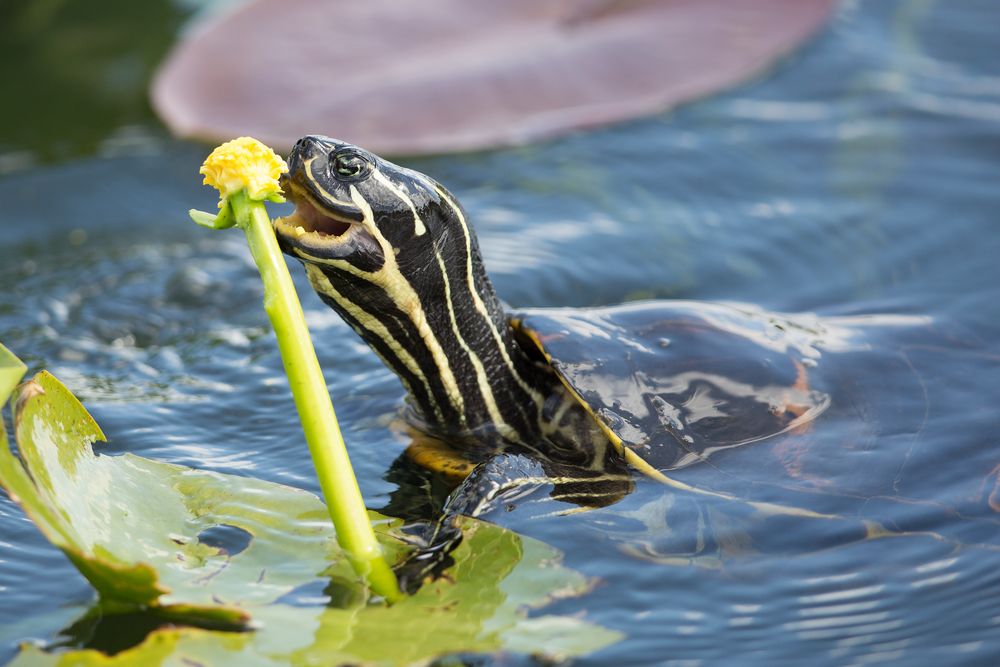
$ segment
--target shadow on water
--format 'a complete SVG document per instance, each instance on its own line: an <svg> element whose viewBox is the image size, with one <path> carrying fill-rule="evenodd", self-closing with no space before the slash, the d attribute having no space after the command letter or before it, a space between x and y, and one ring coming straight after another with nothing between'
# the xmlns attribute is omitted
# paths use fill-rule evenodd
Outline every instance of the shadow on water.
<svg viewBox="0 0 1000 667"><path fill-rule="evenodd" d="M170 627L169 623L152 615L143 613L129 613L103 617L88 617L80 619L61 631L53 643L53 647L83 647L98 650L109 655L114 655L140 644L149 633L161 628Z"/></svg>
<svg viewBox="0 0 1000 667"><path fill-rule="evenodd" d="M599 306L652 297L742 301L780 312L810 311L855 324L874 313L928 318L929 326L868 332L867 349L825 353L820 376L832 405L807 431L724 451L674 474L686 483L761 503L781 503L839 515L841 522L763 515L748 505L675 493L646 480L617 505L569 515L543 485L486 516L565 551L567 564L603 581L588 597L558 602L552 613L576 614L628 633L628 640L592 658L610 664L724 663L739 655L741 664L852 664L875 661L915 664L991 664L1000 654L1000 556L997 543L1000 272L996 211L1000 209L1000 74L993 44L994 6L984 0L968 3L920 2L845 3L824 36L764 81L671 114L525 149L411 161L457 193L477 226L486 261L502 297L516 306ZM0 339L37 369L49 368L82 398L108 433L110 453L126 451L210 470L248 475L317 490L278 358L259 307L260 284L239 235L203 234L186 220L187 208L213 206L195 175L204 149L170 142L150 120L138 84L184 17L169 5L158 4L159 19L133 31L129 9L89 10L109 39L141 42L128 61L99 54L71 63L71 14L84 9L52 2L3 6L1 50L28 49L31 78L44 83L21 107L0 110L0 160L10 172L0 183L4 239L0 256ZM400 385L340 320L309 296L303 302L368 504L425 520L436 513L449 485L395 462L406 445L388 428L403 406ZM0 500L0 624L5 658L24 638L50 638L91 596L87 587L6 498ZM153 621L133 617L82 628L65 641L75 645L119 646L117 637L140 637ZM158 141L112 157L117 128L134 123ZM96 152L106 155L28 170L25 164ZM865 521L906 536L872 536ZM78 90L71 109L57 96ZM301 293L311 294L304 277L294 272Z"/></svg>

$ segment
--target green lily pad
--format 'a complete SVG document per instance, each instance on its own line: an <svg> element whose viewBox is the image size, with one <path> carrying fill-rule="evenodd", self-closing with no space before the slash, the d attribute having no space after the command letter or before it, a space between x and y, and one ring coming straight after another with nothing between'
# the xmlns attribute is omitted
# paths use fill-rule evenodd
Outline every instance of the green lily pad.
<svg viewBox="0 0 1000 667"><path fill-rule="evenodd" d="M481 653L503 651L544 655L553 660L586 654L620 640L620 634L575 618L552 616L526 618L525 609L541 606L554 597L580 594L583 582L580 576L551 562L556 552L545 545L470 519L466 539L453 554L457 562L449 577L426 586L414 595L391 607L356 604L345 608L307 607L279 604L262 607L255 617L261 628L253 633L228 633L191 628L165 629L152 633L142 644L110 657L92 649L54 654L27 645L12 666L72 665L77 666L229 664L252 665L334 665L338 664L399 665L425 664L433 658L458 653Z"/></svg>
<svg viewBox="0 0 1000 667"><path fill-rule="evenodd" d="M227 477L132 456L96 456L91 444L105 439L99 427L67 389L53 375L43 372L24 385L15 401L14 418L20 461L5 447L0 453L0 481L52 543L61 549L99 592L104 611L145 606L164 616L207 626L242 627L249 621L248 607L268 603L325 572L351 578L351 567L338 549L323 506L315 495L246 478ZM239 553L208 544L197 536L220 526L250 540Z"/></svg>
<svg viewBox="0 0 1000 667"><path fill-rule="evenodd" d="M452 554L454 563L443 575L392 607L372 600L337 545L325 507L314 494L268 482L190 469L129 455L110 456L94 453L93 443L104 439L100 428L76 399L55 377L43 372L22 386L13 407L19 458L12 453L0 429L0 482L54 545L60 548L96 588L100 596L92 615L141 610L181 623L200 626L167 628L151 633L140 645L110 657L93 649L50 653L33 646L25 647L14 664L264 664L414 664L447 654L496 652L547 653L555 657L581 655L619 640L619 634L575 618L527 615L527 609L541 607L554 598L583 594L591 585L585 577L560 565L558 552L545 544L470 518L463 521L463 540ZM406 550L397 521L371 512L377 534L391 562L398 562ZM219 629L254 628L255 632L223 632Z"/></svg>
<svg viewBox="0 0 1000 667"><path fill-rule="evenodd" d="M0 343L0 408L5 403L26 371L26 366L4 346Z"/></svg>

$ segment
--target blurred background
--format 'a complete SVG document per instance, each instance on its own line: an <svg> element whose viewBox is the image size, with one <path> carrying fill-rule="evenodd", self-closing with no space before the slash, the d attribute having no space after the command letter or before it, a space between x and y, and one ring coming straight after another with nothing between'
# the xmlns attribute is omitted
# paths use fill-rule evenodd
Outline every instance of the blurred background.
<svg viewBox="0 0 1000 667"><path fill-rule="evenodd" d="M421 8L383 1L361 4L292 0L288 2L157 2L141 7L111 3L94 10L72 1L10 2L3 7L5 68L12 104L5 111L4 168L7 172L43 160L138 146L156 134L148 99L176 133L217 143L235 134L253 133L286 150L297 137L317 127L385 154L438 153L528 143L573 130L655 113L760 75L814 34L830 16L833 0L763 0L751 9L730 0L624 2L617 0L511 2L497 7L442 0Z"/></svg>
<svg viewBox="0 0 1000 667"><path fill-rule="evenodd" d="M143 150L167 136L156 121L149 104L147 87L153 71L174 41L180 28L196 9L192 4L155 1L139 4L115 0L97 5L79 2L43 0L39 2L5 2L0 9L1 57L0 70L6 83L0 118L0 172L7 174L36 166L80 157Z"/></svg>

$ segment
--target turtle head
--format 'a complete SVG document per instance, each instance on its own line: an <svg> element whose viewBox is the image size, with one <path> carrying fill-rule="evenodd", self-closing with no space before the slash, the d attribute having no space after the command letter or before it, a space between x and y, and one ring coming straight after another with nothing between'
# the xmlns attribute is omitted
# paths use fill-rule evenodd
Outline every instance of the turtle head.
<svg viewBox="0 0 1000 667"><path fill-rule="evenodd" d="M308 263L325 266L353 267L365 273L376 273L385 267L391 253L400 265L423 264L434 258L430 233L446 239L448 219L438 214L442 207L441 187L423 174L398 166L354 145L324 136L306 136L296 143L289 157L289 172L282 177L282 190L297 207L293 215L275 220L275 230L284 251Z"/></svg>
<svg viewBox="0 0 1000 667"><path fill-rule="evenodd" d="M311 283L322 299L337 311L401 379L422 419L436 432L476 434L490 429L519 441L537 430L537 410L533 406L541 400L533 362L518 348L501 305L483 268L476 238L459 204L444 188L426 175L394 164L356 146L322 136L307 136L297 142L288 159L289 172L283 177L282 190L296 206L294 214L273 222L282 250L303 262Z"/></svg>

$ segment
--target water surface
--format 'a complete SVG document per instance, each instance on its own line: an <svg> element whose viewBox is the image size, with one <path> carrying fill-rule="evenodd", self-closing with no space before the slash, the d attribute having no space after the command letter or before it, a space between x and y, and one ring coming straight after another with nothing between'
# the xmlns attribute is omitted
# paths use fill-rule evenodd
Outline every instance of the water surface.
<svg viewBox="0 0 1000 667"><path fill-rule="evenodd" d="M962 2L845 2L823 35L762 81L669 114L524 149L405 161L443 182L469 209L500 296L514 306L594 306L656 298L743 301L771 310L835 316L900 315L924 318L928 324L872 334L867 352L824 357L821 369L833 405L806 435L730 451L676 474L685 481L759 500L819 505L845 518L833 523L763 518L737 505L688 498L641 479L635 492L605 511L558 516L543 489L514 509L488 517L565 550L568 564L603 582L587 597L557 603L556 608L626 632L629 638L580 664L949 664L990 665L1000 661L1000 497L997 490L1000 346L1000 232L1000 70L994 27L1000 18L991 1ZM88 405L110 439L104 449L318 489L260 301L262 290L240 234L207 233L186 221L187 207L211 208L213 197L194 176L206 149L168 140L141 104L74 139L74 108L65 108L51 124L0 134L3 151L0 339L37 369L51 369ZM336 316L310 294L303 300L367 502L375 508L390 504L400 475L389 470L407 443L390 428L404 401L400 384ZM5 657L24 639L48 639L92 601L91 588L6 498L0 500L0 634ZM822 477L796 480L781 463L797 454L831 462ZM110 68L132 93L149 68L139 60ZM862 519L877 521L901 536L864 540ZM184 13L173 9L156 34L170 36Z"/></svg>

